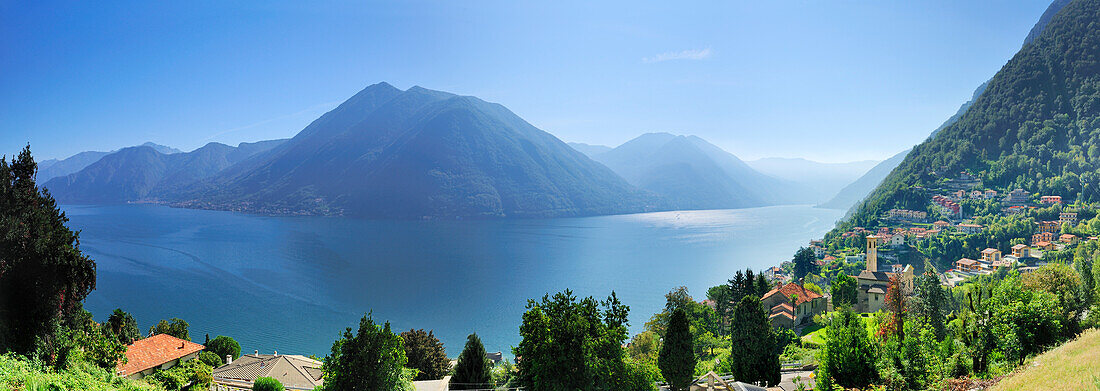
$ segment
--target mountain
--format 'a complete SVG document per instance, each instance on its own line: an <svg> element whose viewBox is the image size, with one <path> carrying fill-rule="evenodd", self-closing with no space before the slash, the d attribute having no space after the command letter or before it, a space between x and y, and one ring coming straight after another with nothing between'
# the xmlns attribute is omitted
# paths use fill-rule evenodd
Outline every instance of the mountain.
<svg viewBox="0 0 1100 391"><path fill-rule="evenodd" d="M77 172L94 163L105 156L118 151L118 150L110 152L88 151L79 153L62 160L52 159L45 160L39 163L39 170L37 176L38 183L44 183L53 178L64 176ZM140 146L146 146L164 154L181 153L182 151L174 148L161 145L150 142L146 142Z"/></svg>
<svg viewBox="0 0 1100 391"><path fill-rule="evenodd" d="M757 172L735 156L695 136L680 136L667 133L648 133L627 142L609 151L595 155L594 159L606 165L633 185L664 197L677 209L714 209L739 208L790 203L797 192L787 192L781 189L791 189L793 185Z"/></svg>
<svg viewBox="0 0 1100 391"><path fill-rule="evenodd" d="M140 146L124 148L116 152L107 154L78 172L46 181L44 185L60 203L115 203L153 200L217 173L232 165L278 145L283 139L257 143L242 143L238 148L218 143L212 143L188 153L176 152L167 154L160 151L174 151L174 149L157 148L147 143Z"/></svg>
<svg viewBox="0 0 1100 391"><path fill-rule="evenodd" d="M900 164L859 206L846 225L868 225L874 223L879 213L891 207L926 210L928 193L924 189L965 171L977 176L986 187L1003 190L1021 188L1037 194L1062 196L1065 201L1100 202L1100 134L1094 131L1100 122L1100 63L1095 56L1100 45L1100 29L1093 27L1100 23L1100 0L1076 0L1062 8L1033 42L1026 45L991 79L985 91L959 120L912 150Z"/></svg>
<svg viewBox="0 0 1100 391"><path fill-rule="evenodd" d="M832 199L817 206L829 209L841 209L845 210L849 209L860 201L876 187L903 160L910 150L905 150L877 164L857 179L840 190Z"/></svg>
<svg viewBox="0 0 1100 391"><path fill-rule="evenodd" d="M761 173L797 184L812 191L817 197L813 202L821 202L835 194L843 187L859 177L880 162L872 160L858 161L842 163L823 163L800 158L763 158L745 162L751 167Z"/></svg>
<svg viewBox="0 0 1100 391"><path fill-rule="evenodd" d="M584 143L570 142L566 144L573 148L591 158L596 155L604 153L609 151L613 148L607 146L601 145L593 145Z"/></svg>
<svg viewBox="0 0 1100 391"><path fill-rule="evenodd" d="M884 161L851 184L847 186L834 196L831 200L819 205L821 207L835 209L848 209L854 206L871 192L875 186L882 182L886 177L902 160L911 148ZM1054 0L1029 32L1022 45L1026 46L1042 33L1053 16L1065 6L1070 3L1070 0ZM986 81L977 87L969 100L961 105L957 111L936 129L931 132L930 138L935 137L940 131L956 122L963 115L985 90L990 81Z"/></svg>
<svg viewBox="0 0 1100 391"><path fill-rule="evenodd" d="M614 173L553 136L527 123L503 106L471 97L413 87L404 92L384 82L369 86L313 122L288 142L228 169L170 197L177 206L271 213L345 215L375 218L481 218L573 216L637 212L664 206L655 197L636 189Z"/></svg>

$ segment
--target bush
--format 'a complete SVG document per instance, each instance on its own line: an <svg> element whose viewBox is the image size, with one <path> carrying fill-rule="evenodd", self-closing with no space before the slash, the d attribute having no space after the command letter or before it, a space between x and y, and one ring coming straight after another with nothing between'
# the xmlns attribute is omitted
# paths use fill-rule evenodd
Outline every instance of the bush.
<svg viewBox="0 0 1100 391"><path fill-rule="evenodd" d="M240 352L241 348L237 341L230 337L219 335L207 343L205 350L214 353L219 358L219 362L225 359L226 356L230 356L235 360L240 357Z"/></svg>
<svg viewBox="0 0 1100 391"><path fill-rule="evenodd" d="M218 355L212 352L208 351L201 351L196 359L214 368L218 367L225 364L224 359L219 357Z"/></svg>
<svg viewBox="0 0 1100 391"><path fill-rule="evenodd" d="M85 361L79 351L69 357L69 361L65 369L56 371L50 368L42 362L30 360L11 354L0 355L0 390L70 390L93 391L160 391L155 386L141 381L136 381L119 377L114 374L113 370L105 370Z"/></svg>
<svg viewBox="0 0 1100 391"><path fill-rule="evenodd" d="M252 388L253 391L284 391L284 386L277 380L273 378L269 377L261 377L256 379Z"/></svg>

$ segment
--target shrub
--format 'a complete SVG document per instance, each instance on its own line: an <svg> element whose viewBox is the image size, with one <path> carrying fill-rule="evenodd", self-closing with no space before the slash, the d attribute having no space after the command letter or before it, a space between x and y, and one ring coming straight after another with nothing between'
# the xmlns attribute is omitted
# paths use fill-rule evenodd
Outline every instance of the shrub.
<svg viewBox="0 0 1100 391"><path fill-rule="evenodd" d="M208 351L201 351L196 359L214 368L218 367L225 364L224 359L219 357L218 355L212 352Z"/></svg>
<svg viewBox="0 0 1100 391"><path fill-rule="evenodd" d="M255 391L284 391L284 386L277 380L273 378L269 377L261 377L257 378L253 385L252 390Z"/></svg>
<svg viewBox="0 0 1100 391"><path fill-rule="evenodd" d="M216 354L220 361L225 359L226 356L231 356L234 360L240 357L240 352L241 348L237 341L230 337L219 335L207 343L205 350Z"/></svg>

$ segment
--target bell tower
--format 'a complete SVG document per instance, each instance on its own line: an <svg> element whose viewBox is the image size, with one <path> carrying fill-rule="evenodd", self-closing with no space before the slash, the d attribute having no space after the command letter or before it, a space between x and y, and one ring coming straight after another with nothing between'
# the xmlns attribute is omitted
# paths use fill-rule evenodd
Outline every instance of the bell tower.
<svg viewBox="0 0 1100 391"><path fill-rule="evenodd" d="M877 248L879 237L874 235L866 236L867 242L866 257L866 270L872 272L877 272Z"/></svg>

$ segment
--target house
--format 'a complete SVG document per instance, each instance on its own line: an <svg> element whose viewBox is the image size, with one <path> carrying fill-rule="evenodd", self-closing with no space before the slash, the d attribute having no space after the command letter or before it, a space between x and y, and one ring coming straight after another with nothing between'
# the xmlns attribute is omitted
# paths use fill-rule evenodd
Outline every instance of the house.
<svg viewBox="0 0 1100 391"><path fill-rule="evenodd" d="M486 352L486 359L492 361L494 366L500 364L504 359L503 354L500 350L496 352Z"/></svg>
<svg viewBox="0 0 1100 391"><path fill-rule="evenodd" d="M905 245L905 236L900 234L896 234L891 236L887 244L893 247L901 247Z"/></svg>
<svg viewBox="0 0 1100 391"><path fill-rule="evenodd" d="M972 234L981 233L983 229L983 226L979 224L966 223L962 223L957 226L957 230L962 233L968 234Z"/></svg>
<svg viewBox="0 0 1100 391"><path fill-rule="evenodd" d="M1052 220L1050 221L1043 221L1039 222L1039 231L1047 233L1055 233L1060 231L1062 226L1061 221Z"/></svg>
<svg viewBox="0 0 1100 391"><path fill-rule="evenodd" d="M765 277L770 279L775 278L780 275L782 274L781 270L780 268L776 266L772 266L764 271L763 273Z"/></svg>
<svg viewBox="0 0 1100 391"><path fill-rule="evenodd" d="M269 377L274 378L282 384L286 390L313 390L323 383L321 368L322 362L300 355L281 355L276 352L270 355L260 354L244 355L237 359L212 370L213 381L210 390L215 391L244 391L251 390L256 379L260 377Z"/></svg>
<svg viewBox="0 0 1100 391"><path fill-rule="evenodd" d="M1003 200L1008 203L1013 203L1020 204L1027 203L1030 195L1030 193L1024 190L1020 189L1015 189L1010 191L1008 196Z"/></svg>
<svg viewBox="0 0 1100 391"><path fill-rule="evenodd" d="M978 272L981 268L980 263L975 260L966 258L962 258L955 262L955 268L962 271L973 272Z"/></svg>
<svg viewBox="0 0 1100 391"><path fill-rule="evenodd" d="M1026 207L1018 205L1014 206L1011 206L1002 210L1005 216L1018 215L1024 213L1027 209Z"/></svg>
<svg viewBox="0 0 1100 391"><path fill-rule="evenodd" d="M1010 257L1006 257L1002 260L991 262L990 267L994 270L998 270L1003 268L1005 269L1009 269L1015 265L1016 261L1014 257L1008 256Z"/></svg>
<svg viewBox="0 0 1100 391"><path fill-rule="evenodd" d="M913 269L911 265L907 265L901 268L901 272L878 272L878 264L877 249L880 238L876 236L867 236L866 265L865 270L858 275L853 277L857 282L857 300L854 310L861 312L875 312L882 308L884 304L886 292L890 283L890 278L897 278L904 294L912 293L913 283Z"/></svg>
<svg viewBox="0 0 1100 391"><path fill-rule="evenodd" d="M1059 216L1059 222L1063 224L1067 223L1071 224L1076 224L1077 218L1077 212L1062 212Z"/></svg>
<svg viewBox="0 0 1100 391"><path fill-rule="evenodd" d="M1031 242L1034 247L1040 242L1054 242L1054 237L1053 233L1049 232L1043 232L1032 235Z"/></svg>
<svg viewBox="0 0 1100 391"><path fill-rule="evenodd" d="M769 320L774 328L784 327L789 328L809 322L815 315L824 311L828 305L824 296L815 292L807 290L802 284L791 282L784 285L778 286L767 293L761 298L761 302L764 307L769 309Z"/></svg>
<svg viewBox="0 0 1100 391"><path fill-rule="evenodd" d="M993 248L985 248L981 253L981 259L984 263L991 264L995 262L1001 261L1002 257L1002 253L1000 250Z"/></svg>
<svg viewBox="0 0 1100 391"><path fill-rule="evenodd" d="M983 192L983 198L986 199L994 199L997 197L998 193L997 191L990 189L988 189Z"/></svg>
<svg viewBox="0 0 1100 391"><path fill-rule="evenodd" d="M1059 196L1041 196L1040 199L1040 203L1045 204L1053 205L1054 204L1061 204L1063 199Z"/></svg>
<svg viewBox="0 0 1100 391"><path fill-rule="evenodd" d="M932 223L936 230L937 229L942 230L950 226L950 223L947 222L942 220L935 221L937 222Z"/></svg>
<svg viewBox="0 0 1100 391"><path fill-rule="evenodd" d="M1012 247L1012 255L1018 258L1026 258L1030 257L1030 250L1028 246L1024 244L1017 244Z"/></svg>
<svg viewBox="0 0 1100 391"><path fill-rule="evenodd" d="M1059 241L1063 243L1071 245L1076 243L1078 238L1074 235L1070 234L1063 234L1059 236Z"/></svg>
<svg viewBox="0 0 1100 391"><path fill-rule="evenodd" d="M138 340L127 346L126 354L126 363L117 367L117 375L132 379L141 379L159 370L169 369L183 362L196 358L206 346L165 334L158 334Z"/></svg>
<svg viewBox="0 0 1100 391"><path fill-rule="evenodd" d="M1054 250L1054 246L1053 243L1045 241L1041 241L1034 244L1034 247L1045 251L1048 250Z"/></svg>
<svg viewBox="0 0 1100 391"><path fill-rule="evenodd" d="M978 190L974 190L970 192L970 198L973 199L980 199L984 197L984 193L982 191Z"/></svg>

